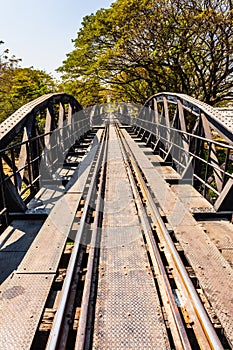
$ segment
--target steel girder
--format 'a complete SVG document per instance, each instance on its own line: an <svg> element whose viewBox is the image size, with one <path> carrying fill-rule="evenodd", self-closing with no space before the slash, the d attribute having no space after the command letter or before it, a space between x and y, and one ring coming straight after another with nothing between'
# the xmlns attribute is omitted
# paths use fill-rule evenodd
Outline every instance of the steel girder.
<svg viewBox="0 0 233 350"><path fill-rule="evenodd" d="M136 118L132 118L129 111L124 111L121 120L136 127L139 135L146 139L147 143L152 143L154 151L162 153L164 160L171 163L180 174L182 180L189 179L198 190L214 204L216 210L233 210L233 200L232 202L233 190L232 162L233 156L233 114L231 109L223 108L215 108L203 102L184 94L166 92L162 92L154 95L147 100Z"/></svg>
<svg viewBox="0 0 233 350"><path fill-rule="evenodd" d="M40 170L41 159L45 162L44 169L48 166L53 167L53 163L63 161L62 157L76 141L90 129L90 118L86 115L78 101L71 95L64 93L57 93L44 95L24 105L2 123L0 125L0 214L5 215L9 212L25 211L26 207L22 195L26 193L31 198L39 188ZM56 161L51 158L57 157Z"/></svg>

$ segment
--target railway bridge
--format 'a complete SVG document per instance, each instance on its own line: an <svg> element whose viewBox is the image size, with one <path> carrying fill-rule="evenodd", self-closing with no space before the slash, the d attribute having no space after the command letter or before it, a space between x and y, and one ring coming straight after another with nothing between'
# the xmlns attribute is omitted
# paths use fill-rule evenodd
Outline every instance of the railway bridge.
<svg viewBox="0 0 233 350"><path fill-rule="evenodd" d="M0 349L79 349L111 350L126 349L204 349L233 349L233 228L232 224L233 200L233 108L214 108L187 95L164 92L150 97L143 106L126 103L116 103L94 106L84 110L75 98L65 93L44 95L22 107L0 125Z"/></svg>

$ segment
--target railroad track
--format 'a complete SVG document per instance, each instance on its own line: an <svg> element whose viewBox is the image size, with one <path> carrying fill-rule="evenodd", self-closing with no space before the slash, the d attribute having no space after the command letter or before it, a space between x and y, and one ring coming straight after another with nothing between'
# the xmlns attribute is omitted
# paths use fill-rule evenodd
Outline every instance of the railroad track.
<svg viewBox="0 0 233 350"><path fill-rule="evenodd" d="M126 140L118 124L108 124L103 131L99 147L93 162L83 202L78 209L78 228L74 242L70 242L65 251L68 256L65 269L60 269L60 292L53 309L45 310L32 345L32 349L117 349L121 348L128 349L222 349L230 347L224 335L215 328L214 318L205 307L206 301L193 273L192 266L188 269L180 252L178 242L174 242L172 230L167 229L166 218L161 215L157 201ZM114 196L121 190L125 192L125 203L120 203ZM46 332L42 331L47 318ZM124 208L124 213L120 213L120 206ZM52 292L46 303L49 305Z"/></svg>
<svg viewBox="0 0 233 350"><path fill-rule="evenodd" d="M199 274L195 265L196 252L192 261L193 247L190 254L183 246L176 229L171 227L161 205L160 195L151 182L163 184L156 176L155 169L145 156L140 155L140 149L122 126L113 121L98 130L89 153L74 173L73 180L68 181L65 193L56 204L44 223L38 221L29 231L35 238L18 267L0 289L0 349L46 350L55 349L168 349L232 349L231 318L222 306L218 311L210 296L216 297L211 290L205 290L205 274ZM7 250L4 254L9 254L8 249L12 249L7 240L13 241L10 228L3 237L2 244ZM16 251L21 249L18 240L26 224L20 223L15 233ZM206 246L199 251L210 249L210 242L206 240ZM228 272L223 261L222 271ZM223 305L229 305L227 300L223 300ZM183 230L190 230L189 224ZM5 315L9 315L9 321L6 321ZM222 286L223 277L219 277Z"/></svg>
<svg viewBox="0 0 233 350"><path fill-rule="evenodd" d="M222 345L200 299L168 231L140 170L130 149L126 142L118 127L118 133L122 143L124 161L127 167L129 177L138 208L138 212L142 223L149 254L152 260L153 268L159 287L160 292L169 322L172 326L170 327L175 348L184 349L193 349L194 345L193 340L189 339L185 317L188 323L193 325L193 329L197 342L201 349L223 349ZM186 307L182 315L178 307L171 283L170 283L168 274L166 270L172 272L173 279L178 290L182 293L181 299ZM164 254L168 265L164 267L164 257L162 260L161 249Z"/></svg>

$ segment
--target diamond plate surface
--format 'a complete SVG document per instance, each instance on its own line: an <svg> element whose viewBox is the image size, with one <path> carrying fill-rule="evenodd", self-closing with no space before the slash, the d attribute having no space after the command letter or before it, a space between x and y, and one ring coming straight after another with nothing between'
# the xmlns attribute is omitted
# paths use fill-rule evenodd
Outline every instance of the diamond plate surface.
<svg viewBox="0 0 233 350"><path fill-rule="evenodd" d="M222 251L221 251L223 256L228 262L233 269L233 248L230 249L222 249Z"/></svg>
<svg viewBox="0 0 233 350"><path fill-rule="evenodd" d="M14 350L18 349L23 350L30 349L31 344L47 298L54 276L55 275L22 275L14 275L4 287L4 290L1 286L0 289L0 349Z"/></svg>
<svg viewBox="0 0 233 350"><path fill-rule="evenodd" d="M190 200L187 196L187 202L184 202L185 197L177 195L170 190L168 186L156 170L151 171L149 167L141 167L160 205L168 218L168 222L176 224L173 228L177 238L181 245L189 262L193 268L201 286L204 289L205 293L224 329L225 334L233 347L233 294L232 290L233 282L233 271L229 264L224 258L215 245L189 212L187 204ZM124 132L125 137L137 160L142 151L134 142L128 134Z"/></svg>
<svg viewBox="0 0 233 350"><path fill-rule="evenodd" d="M214 212L213 206L195 189L194 189L192 185L188 184L181 184L177 185L172 185L171 188L172 190L186 206L186 208L188 208L193 212L208 210L208 212Z"/></svg>
<svg viewBox="0 0 233 350"><path fill-rule="evenodd" d="M72 178L68 184L66 188L69 192L78 192L82 193L88 177L91 167L93 161L95 157L101 137L103 133L103 130L98 130L98 131L93 140L90 151L87 154L82 161L78 166L74 173L73 177Z"/></svg>
<svg viewBox="0 0 233 350"><path fill-rule="evenodd" d="M97 150L97 146L93 146L93 151L80 164L79 170L75 173L74 177L66 190L67 191L56 203L49 216L45 222L39 233L18 269L17 273L27 273L31 272L35 273L56 273L57 267L67 239L79 204L90 169L93 160ZM95 139L94 145L98 144L98 141L103 131L99 131Z"/></svg>
<svg viewBox="0 0 233 350"><path fill-rule="evenodd" d="M14 270L16 270L23 259L28 249L32 243L42 225L42 221L38 220L35 221L29 220L28 221L14 220L8 228L3 233L0 238L0 285L11 275Z"/></svg>
<svg viewBox="0 0 233 350"><path fill-rule="evenodd" d="M78 206L81 194L77 193L78 194L65 194L56 204L37 236L24 258L17 271L20 273L27 273L31 272L35 273L56 273L57 267L67 238Z"/></svg>
<svg viewBox="0 0 233 350"><path fill-rule="evenodd" d="M102 242L102 247L106 248L110 248L122 246L132 243L137 240L141 240L142 245L143 241L141 232L138 228L138 225L130 225L130 219L129 222L130 227L129 225L128 227L127 223L122 222L121 226L120 224L117 220L115 225L114 227L113 220L111 220L110 225L109 223L108 227L104 227L103 230L102 234L104 238Z"/></svg>
<svg viewBox="0 0 233 350"><path fill-rule="evenodd" d="M110 141L107 173L106 196L106 204L107 210L104 209L104 223L102 233L100 260L100 271L97 296L93 349L98 350L109 349L113 350L120 349L159 349L164 350L170 348L160 306L143 241L136 210L126 172L120 152L114 129L110 127ZM110 161L118 157L120 162ZM108 210L115 210L115 215ZM114 203L112 208L110 202Z"/></svg>
<svg viewBox="0 0 233 350"><path fill-rule="evenodd" d="M22 260L25 254L25 252L0 252L0 284L1 284L15 271Z"/></svg>
<svg viewBox="0 0 233 350"><path fill-rule="evenodd" d="M29 220L25 221L19 220L14 220L11 224L1 236L0 247L0 251L9 252L18 252L27 251L37 234L43 223L43 220L35 220L37 221Z"/></svg>

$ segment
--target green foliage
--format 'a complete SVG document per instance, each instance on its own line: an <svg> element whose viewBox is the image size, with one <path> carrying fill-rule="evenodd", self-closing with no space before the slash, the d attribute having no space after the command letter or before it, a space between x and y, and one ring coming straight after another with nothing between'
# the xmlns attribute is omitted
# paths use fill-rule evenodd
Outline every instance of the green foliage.
<svg viewBox="0 0 233 350"><path fill-rule="evenodd" d="M8 56L8 50L5 50L1 56L0 67L0 122L1 122L8 117L23 105L32 100L44 94L52 92L55 90L55 85L52 78L49 75L42 71L31 68L23 68L19 67L20 60L15 58L14 56L10 58Z"/></svg>
<svg viewBox="0 0 233 350"><path fill-rule="evenodd" d="M68 92L72 92L85 105L89 105L99 102L104 102L111 96L111 100L141 103L152 94L165 90L186 93L212 104L218 103L226 98L232 86L233 60L233 34L231 1L205 0L118 0L112 4L109 9L102 9L84 18L82 25L74 42L74 50L67 55L67 59L58 70L63 73L63 87Z"/></svg>

